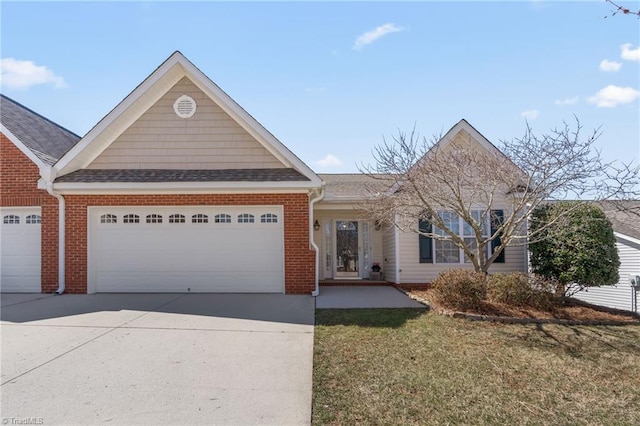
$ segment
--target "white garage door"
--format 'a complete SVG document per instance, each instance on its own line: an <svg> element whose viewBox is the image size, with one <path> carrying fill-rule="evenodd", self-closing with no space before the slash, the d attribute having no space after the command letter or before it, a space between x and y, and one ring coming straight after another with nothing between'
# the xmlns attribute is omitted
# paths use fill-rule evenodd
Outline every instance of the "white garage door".
<svg viewBox="0 0 640 426"><path fill-rule="evenodd" d="M267 292L284 293L284 253L283 210L281 206L262 206L230 207L201 206L197 207L145 207L89 208L89 292Z"/></svg>
<svg viewBox="0 0 640 426"><path fill-rule="evenodd" d="M0 292L41 292L41 209L37 207L13 207L0 209L1 220L0 225Z"/></svg>

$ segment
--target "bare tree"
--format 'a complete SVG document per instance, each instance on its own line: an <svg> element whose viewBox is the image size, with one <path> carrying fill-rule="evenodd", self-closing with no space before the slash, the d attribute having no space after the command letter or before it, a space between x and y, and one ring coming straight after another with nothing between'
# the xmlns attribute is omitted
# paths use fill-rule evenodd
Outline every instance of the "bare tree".
<svg viewBox="0 0 640 426"><path fill-rule="evenodd" d="M610 198L633 183L628 176L618 173L617 185L610 181L610 175L614 175L612 165L604 163L594 144L601 133L597 129L583 138L581 134L582 127L576 117L575 127L567 124L542 136L535 135L528 123L524 136L501 144L499 150L477 133L480 144L473 142L470 133L460 132L448 138L420 138L415 129L408 133L400 131L390 141L385 139L374 151L375 165L360 166L360 171L370 176L375 182L369 189L371 199L361 206L373 220L394 225L404 232L412 232L434 239L439 247L461 249L476 271L485 273L506 246L523 245L547 233L547 227L556 226L562 216L530 234L527 230L527 220L531 213L542 204L550 200L581 199L587 198L601 200Z"/></svg>
<svg viewBox="0 0 640 426"><path fill-rule="evenodd" d="M640 9L631 10L631 9L618 5L617 3L612 0L604 0L608 3L612 5L615 9L611 12L611 16L614 16L618 14L636 16L636 18L640 19ZM607 18L607 16L604 17Z"/></svg>

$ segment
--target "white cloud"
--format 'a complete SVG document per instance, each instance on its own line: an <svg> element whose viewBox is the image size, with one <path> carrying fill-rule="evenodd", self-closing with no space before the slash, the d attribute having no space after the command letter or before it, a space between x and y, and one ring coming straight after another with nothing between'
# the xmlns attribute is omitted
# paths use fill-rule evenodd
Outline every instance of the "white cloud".
<svg viewBox="0 0 640 426"><path fill-rule="evenodd" d="M539 111L534 109L535 110L528 110L521 112L521 116L526 119L529 120L534 120L538 118L540 114Z"/></svg>
<svg viewBox="0 0 640 426"><path fill-rule="evenodd" d="M315 162L318 166L325 168L329 168L338 167L342 165L342 161L338 158L335 156L331 154L327 154L324 158Z"/></svg>
<svg viewBox="0 0 640 426"><path fill-rule="evenodd" d="M391 33L404 31L405 28L398 26L393 23L386 23L376 28L361 35L357 38L353 47L354 50L361 50L364 46L372 43L378 39L386 35Z"/></svg>
<svg viewBox="0 0 640 426"><path fill-rule="evenodd" d="M573 105L577 103L579 99L580 98L576 96L571 98L561 99L555 101L555 105L562 106L564 106Z"/></svg>
<svg viewBox="0 0 640 426"><path fill-rule="evenodd" d="M635 99L640 98L640 91L637 90L631 87L621 87L613 85L610 85L600 90L593 96L587 99L589 103L595 104L599 107L615 107L620 104L625 104L633 102Z"/></svg>
<svg viewBox="0 0 640 426"><path fill-rule="evenodd" d="M619 71L622 66L622 63L614 61L610 61L606 59L605 59L600 62L599 66L600 70L607 72L615 72Z"/></svg>
<svg viewBox="0 0 640 426"><path fill-rule="evenodd" d="M26 89L39 84L53 84L55 88L65 88L67 86L62 77L55 75L53 71L44 66L37 65L31 61L24 61L11 58L0 59L0 83L3 87L15 89Z"/></svg>
<svg viewBox="0 0 640 426"><path fill-rule="evenodd" d="M626 60L633 61L640 61L640 46L635 49L632 49L632 45L631 43L627 43L621 46L621 58Z"/></svg>

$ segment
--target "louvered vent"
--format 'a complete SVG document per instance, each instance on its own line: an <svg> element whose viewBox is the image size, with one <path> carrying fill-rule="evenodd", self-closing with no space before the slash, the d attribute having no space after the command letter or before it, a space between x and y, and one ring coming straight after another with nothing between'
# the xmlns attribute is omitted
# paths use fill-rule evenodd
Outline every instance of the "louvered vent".
<svg viewBox="0 0 640 426"><path fill-rule="evenodd" d="M190 118L195 114L196 110L196 103L194 99L186 95L181 95L175 102L173 106L175 114L182 118Z"/></svg>

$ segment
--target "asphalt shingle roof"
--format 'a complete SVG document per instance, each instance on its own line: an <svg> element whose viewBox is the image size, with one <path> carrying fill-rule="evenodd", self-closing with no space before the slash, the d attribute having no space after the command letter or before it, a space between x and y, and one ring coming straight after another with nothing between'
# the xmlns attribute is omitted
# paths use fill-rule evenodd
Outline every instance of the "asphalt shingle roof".
<svg viewBox="0 0 640 426"><path fill-rule="evenodd" d="M640 200L634 200L630 201L615 201L601 202L600 205L603 211L612 224L614 231L633 238L640 239Z"/></svg>
<svg viewBox="0 0 640 426"><path fill-rule="evenodd" d="M271 169L235 169L213 170L134 169L82 169L57 178L55 182L84 182L88 183L99 182L191 182L236 182L240 181L263 182L308 181L309 179L294 169L288 168L275 168Z"/></svg>
<svg viewBox="0 0 640 426"><path fill-rule="evenodd" d="M318 176L326 182L324 201L330 202L347 201L362 201L370 197L371 192L385 191L393 182L390 178L388 179L383 175L378 175L379 179L365 174L319 174Z"/></svg>
<svg viewBox="0 0 640 426"><path fill-rule="evenodd" d="M0 94L0 122L41 160L46 164L52 165L57 161L80 140L79 136L44 117L6 96Z"/></svg>

